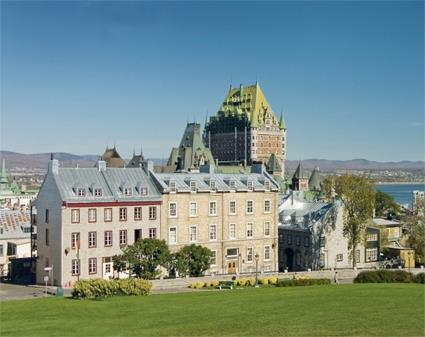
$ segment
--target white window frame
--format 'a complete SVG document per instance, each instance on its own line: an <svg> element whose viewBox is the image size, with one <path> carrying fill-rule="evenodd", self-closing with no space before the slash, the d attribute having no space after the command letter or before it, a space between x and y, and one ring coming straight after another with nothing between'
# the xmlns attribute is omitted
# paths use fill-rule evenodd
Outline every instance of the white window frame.
<svg viewBox="0 0 425 337"><path fill-rule="evenodd" d="M236 204L237 206L236 200L229 200L229 215L236 215L237 213L237 208ZM234 204L234 212L232 212L232 208L231 203L233 202Z"/></svg>
<svg viewBox="0 0 425 337"><path fill-rule="evenodd" d="M177 227L175 226L173 226L169 228L168 238L169 244L177 244ZM171 235L173 229L174 231L174 233L175 237L173 241L171 240L172 236Z"/></svg>
<svg viewBox="0 0 425 337"><path fill-rule="evenodd" d="M254 189L253 182L252 180L248 180L247 183L247 187L248 191L253 191Z"/></svg>
<svg viewBox="0 0 425 337"><path fill-rule="evenodd" d="M175 201L171 201L173 202L169 202L169 206L168 210L169 208L168 217L171 218L176 218L178 216L177 207L177 202ZM172 210L171 205L175 205L175 210L174 214L172 214Z"/></svg>
<svg viewBox="0 0 425 337"><path fill-rule="evenodd" d="M217 241L217 225L215 224L210 224L209 227L209 241ZM214 234L213 236L212 238L212 234ZM214 229L214 230L211 229L215 228Z"/></svg>
<svg viewBox="0 0 425 337"><path fill-rule="evenodd" d="M102 195L102 189L100 188L95 188L94 191L94 195L97 197L101 197Z"/></svg>
<svg viewBox="0 0 425 337"><path fill-rule="evenodd" d="M267 214L272 213L272 208L271 204L272 204L270 199L265 199L264 202L264 213ZM267 208L267 202L268 204L268 211Z"/></svg>
<svg viewBox="0 0 425 337"><path fill-rule="evenodd" d="M189 217L197 217L198 213L197 215L197 208L198 210L197 203L196 201L190 201L189 204ZM195 205L195 212L196 213L192 214L192 210L191 206L194 205Z"/></svg>
<svg viewBox="0 0 425 337"><path fill-rule="evenodd" d="M213 267L215 267L217 264L217 250L211 250L212 254L210 262L210 266Z"/></svg>
<svg viewBox="0 0 425 337"><path fill-rule="evenodd" d="M250 222L246 224L246 237L250 239L254 237L254 226L252 222Z"/></svg>
<svg viewBox="0 0 425 337"><path fill-rule="evenodd" d="M89 208L88 211L88 222L91 223L95 223L97 220L97 209L95 208Z"/></svg>
<svg viewBox="0 0 425 337"><path fill-rule="evenodd" d="M130 187L125 187L124 186L123 191L124 196L132 196L132 188Z"/></svg>
<svg viewBox="0 0 425 337"><path fill-rule="evenodd" d="M176 193L177 189L176 185L176 181L172 180L170 180L169 185L170 193Z"/></svg>
<svg viewBox="0 0 425 337"><path fill-rule="evenodd" d="M232 178L229 182L229 188L232 190L236 190L236 181L233 179Z"/></svg>
<svg viewBox="0 0 425 337"><path fill-rule="evenodd" d="M264 225L264 236L266 237L270 237L271 235L271 222L269 221L265 221L263 227ZM267 231L268 229L268 233L267 235Z"/></svg>
<svg viewBox="0 0 425 337"><path fill-rule="evenodd" d="M246 214L250 215L253 214L254 214L254 201L252 200L247 200L246 203ZM251 203L252 203L251 206L251 211L249 211L250 206L248 205Z"/></svg>
<svg viewBox="0 0 425 337"><path fill-rule="evenodd" d="M195 180L192 180L189 182L190 188L191 193L195 193L197 190L197 184Z"/></svg>
<svg viewBox="0 0 425 337"><path fill-rule="evenodd" d="M215 201L209 201L209 216L217 216L218 212L217 214L217 205L218 205L217 201L213 200ZM215 212L213 214L211 211L211 205L215 205L214 208Z"/></svg>
<svg viewBox="0 0 425 337"><path fill-rule="evenodd" d="M80 223L80 210L78 209L71 209L71 223Z"/></svg>
<svg viewBox="0 0 425 337"><path fill-rule="evenodd" d="M192 242L197 242L198 240L197 225L190 225L189 228L189 242L194 243ZM192 239L192 235L191 230L194 229L194 237L196 238Z"/></svg>
<svg viewBox="0 0 425 337"><path fill-rule="evenodd" d="M216 181L213 179L211 179L210 182L210 188L212 191L216 191L217 187L216 186Z"/></svg>
<svg viewBox="0 0 425 337"><path fill-rule="evenodd" d="M270 261L271 259L271 247L270 245L266 245L265 247L264 245L264 261ZM266 255L266 251L268 251L268 254L267 254ZM268 257L266 256L268 255Z"/></svg>
<svg viewBox="0 0 425 337"><path fill-rule="evenodd" d="M266 191L270 191L270 180L266 179L264 182L265 189Z"/></svg>
<svg viewBox="0 0 425 337"><path fill-rule="evenodd" d="M229 240L235 240L237 235L237 230L236 223L230 223L228 228L229 230Z"/></svg>
<svg viewBox="0 0 425 337"><path fill-rule="evenodd" d="M246 262L249 263L253 263L254 259L254 254L253 249L252 247L248 247L246 253Z"/></svg>

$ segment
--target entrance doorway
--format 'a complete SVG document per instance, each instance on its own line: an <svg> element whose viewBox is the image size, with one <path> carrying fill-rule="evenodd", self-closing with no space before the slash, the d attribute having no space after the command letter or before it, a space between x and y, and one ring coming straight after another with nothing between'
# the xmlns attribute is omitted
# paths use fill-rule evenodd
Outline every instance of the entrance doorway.
<svg viewBox="0 0 425 337"><path fill-rule="evenodd" d="M291 248L287 248L286 250L285 248L285 252L286 266L288 269L288 271L293 271L294 259L294 252Z"/></svg>
<svg viewBox="0 0 425 337"><path fill-rule="evenodd" d="M140 229L135 229L134 233L136 234L134 234L135 238L135 242L142 239L142 230Z"/></svg>
<svg viewBox="0 0 425 337"><path fill-rule="evenodd" d="M236 274L237 272L237 265L236 261L228 261L227 265L228 267L228 274Z"/></svg>
<svg viewBox="0 0 425 337"><path fill-rule="evenodd" d="M102 268L102 274L104 279L108 279L113 278L113 263L111 257L107 257L103 259Z"/></svg>

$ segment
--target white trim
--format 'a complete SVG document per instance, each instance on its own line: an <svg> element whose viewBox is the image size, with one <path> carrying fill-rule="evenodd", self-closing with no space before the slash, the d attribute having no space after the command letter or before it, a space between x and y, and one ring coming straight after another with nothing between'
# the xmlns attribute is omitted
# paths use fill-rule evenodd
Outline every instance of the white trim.
<svg viewBox="0 0 425 337"><path fill-rule="evenodd" d="M211 201L209 201L208 206L208 212L209 216L218 216L218 202L215 200ZM212 203L215 204L215 213L211 213L211 205Z"/></svg>
<svg viewBox="0 0 425 337"><path fill-rule="evenodd" d="M208 237L209 241L217 241L217 224L209 224L209 228ZM215 228L215 239L211 239L211 227L214 226Z"/></svg>
<svg viewBox="0 0 425 337"><path fill-rule="evenodd" d="M168 242L170 245L174 245L178 243L178 230L176 226L171 226L170 228L169 226L168 233ZM175 242L171 242L170 237L171 229L175 229Z"/></svg>
<svg viewBox="0 0 425 337"><path fill-rule="evenodd" d="M247 215L251 215L254 214L254 201L252 200L246 200L246 210L245 210ZM252 212L248 212L248 203L251 202L252 202Z"/></svg>
<svg viewBox="0 0 425 337"><path fill-rule="evenodd" d="M196 217L198 216L197 209L198 211L198 207L196 206L198 206L196 201L189 201L189 217ZM195 211L196 211L194 215L191 214L191 204L195 204Z"/></svg>
<svg viewBox="0 0 425 337"><path fill-rule="evenodd" d="M177 207L178 207L177 201L169 201L168 206L168 217L171 218L177 218L178 216L178 211ZM171 209L170 205L172 204L175 204L175 215L171 215Z"/></svg>
<svg viewBox="0 0 425 337"><path fill-rule="evenodd" d="M264 209L263 209L265 214L269 214L272 213L272 206L271 199L264 199ZM266 211L266 202L269 202L269 206L270 210L268 211Z"/></svg>
<svg viewBox="0 0 425 337"><path fill-rule="evenodd" d="M236 240L237 234L237 230L236 223L229 223L228 230L228 234L229 240ZM234 237L231 237L231 229L230 229L233 224L234 226L234 235L235 233Z"/></svg>
<svg viewBox="0 0 425 337"><path fill-rule="evenodd" d="M228 209L228 215L237 215L237 204L236 200L229 200ZM233 202L235 203L235 212L233 213L232 214L230 205L232 201Z"/></svg>
<svg viewBox="0 0 425 337"><path fill-rule="evenodd" d="M198 225L189 225L188 240L191 243L198 242L198 229L197 231ZM195 240L191 240L191 228L195 228L195 238L196 236Z"/></svg>

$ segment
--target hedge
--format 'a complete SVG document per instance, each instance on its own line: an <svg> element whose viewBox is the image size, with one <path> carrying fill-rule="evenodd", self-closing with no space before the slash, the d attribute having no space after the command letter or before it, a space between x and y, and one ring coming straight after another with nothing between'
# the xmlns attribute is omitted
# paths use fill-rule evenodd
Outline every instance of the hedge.
<svg viewBox="0 0 425 337"><path fill-rule="evenodd" d="M77 281L74 285L72 293L72 297L78 299L100 299L116 295L135 296L145 296L150 294L151 286L150 282L142 279L132 278L130 279L111 280L99 279L86 279Z"/></svg>
<svg viewBox="0 0 425 337"><path fill-rule="evenodd" d="M360 272L354 280L354 283L407 283L414 282L421 283L421 277L424 278L424 276L420 276L422 273L415 276L413 274L403 270L389 271L391 270L379 270L375 271L366 271Z"/></svg>
<svg viewBox="0 0 425 337"><path fill-rule="evenodd" d="M310 279L304 278L306 279L278 279L276 285L278 287L299 286L320 285L326 285L331 284L331 283L330 279Z"/></svg>

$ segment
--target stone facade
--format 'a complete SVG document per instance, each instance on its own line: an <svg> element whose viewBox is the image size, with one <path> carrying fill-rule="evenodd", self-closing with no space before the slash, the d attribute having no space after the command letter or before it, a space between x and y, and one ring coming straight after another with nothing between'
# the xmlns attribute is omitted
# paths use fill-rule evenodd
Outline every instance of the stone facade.
<svg viewBox="0 0 425 337"><path fill-rule="evenodd" d="M231 274L255 271L255 255L258 254L258 271L277 271L277 196L278 188L267 173L254 175L235 174L231 175L219 174L181 174L154 174L162 189L161 238L165 239L172 251L177 251L185 245L196 244L206 246L214 252L213 263L208 273ZM246 184L246 179L251 179L254 183L251 190ZM270 181L270 188L266 188L258 182ZM191 181L196 182L196 188L190 189ZM236 183L234 188L230 187L232 178ZM210 184L211 180L216 181L213 188ZM170 189L171 183L174 187Z"/></svg>

